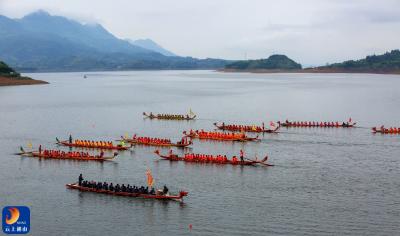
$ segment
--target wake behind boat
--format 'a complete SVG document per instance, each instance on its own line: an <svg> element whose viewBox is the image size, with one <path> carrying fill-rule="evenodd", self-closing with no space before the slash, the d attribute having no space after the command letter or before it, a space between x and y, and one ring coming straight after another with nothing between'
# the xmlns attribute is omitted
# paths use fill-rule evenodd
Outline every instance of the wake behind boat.
<svg viewBox="0 0 400 236"><path fill-rule="evenodd" d="M266 163L268 159L268 156L261 160L261 161L249 159L244 157L243 151L241 151L240 158L239 160L235 155L230 159L227 158L226 155L218 155L216 156L212 155L200 154L188 153L183 156L179 156L172 153L172 149L168 155L164 155L160 154L159 149L154 152L161 158L171 161L181 161L195 163L206 163L215 164L230 165L253 166L259 165L268 166L274 166L274 165Z"/></svg>

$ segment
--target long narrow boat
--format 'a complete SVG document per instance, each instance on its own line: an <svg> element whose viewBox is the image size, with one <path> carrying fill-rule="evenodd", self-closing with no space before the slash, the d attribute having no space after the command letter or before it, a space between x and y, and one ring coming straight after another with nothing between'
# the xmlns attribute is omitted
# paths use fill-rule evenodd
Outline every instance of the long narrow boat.
<svg viewBox="0 0 400 236"><path fill-rule="evenodd" d="M400 134L400 128L386 128L382 127L379 129L378 129L375 127L373 127L372 130L373 133L390 134Z"/></svg>
<svg viewBox="0 0 400 236"><path fill-rule="evenodd" d="M265 166L273 166L275 165L271 164L266 163L266 162L268 158L267 156L262 160L260 161L248 159L243 161L238 160L238 161L229 160L229 159L225 161L212 161L192 160L188 159L184 157L181 157L175 154L163 155L157 150L155 152L160 158L171 161L180 161L194 163L200 163L198 164L207 163L212 164L229 165L250 166L262 165Z"/></svg>
<svg viewBox="0 0 400 236"><path fill-rule="evenodd" d="M143 112L143 115L147 118L152 119L169 120L194 120L196 117L196 115L192 115L186 114L187 115L175 114L165 114L167 115L159 114L155 114L157 115L151 114L153 113L148 114L145 112Z"/></svg>
<svg viewBox="0 0 400 236"><path fill-rule="evenodd" d="M217 124L219 123L214 123L214 124L217 128L221 130L234 131L239 131L259 133L278 133L278 131L280 127L279 125L274 129L267 129L263 127L259 126L251 126L237 125L229 124L227 125L223 123L220 125Z"/></svg>
<svg viewBox="0 0 400 236"><path fill-rule="evenodd" d="M78 183L74 183L70 184L66 184L66 188L73 189L85 192L90 192L104 194L119 196L129 197L142 198L146 199L167 200L173 200L182 202L184 197L188 195L188 192L182 191L179 192L179 194L171 195L159 195L135 193L121 192L116 192L108 190L100 190L93 188L79 186Z"/></svg>
<svg viewBox="0 0 400 236"><path fill-rule="evenodd" d="M197 131L190 131L188 134L185 130L183 133L186 137L208 140L225 141L236 141L240 142L255 141L260 141L260 139L258 139L259 135L258 135L255 137L251 137L247 136L243 133L241 137L223 137L225 133L217 132L213 132L220 134L220 137L214 136L205 136L201 135L201 132Z"/></svg>
<svg viewBox="0 0 400 236"><path fill-rule="evenodd" d="M278 121L277 123L281 126L286 127L310 127L329 128L351 128L355 127L356 123L356 122L351 123L349 122L342 122L341 124L338 122L291 122L287 121L283 122Z"/></svg>
<svg viewBox="0 0 400 236"><path fill-rule="evenodd" d="M70 147L87 148L95 149L112 150L121 150L119 151L125 150L127 150L131 147L119 146L121 145L114 146L116 145L110 146L92 145L88 146L88 145L79 144L72 142L71 144L70 142L66 140L67 141L60 141L57 137L56 140L56 144Z"/></svg>
<svg viewBox="0 0 400 236"><path fill-rule="evenodd" d="M101 162L105 161L109 161L115 158L118 154L119 153L113 153L115 154L111 157L103 156L104 157L98 156L93 156L93 155L82 157L72 156L64 155L66 156L56 155L46 155L42 152L36 151L26 152L21 146L21 152L16 154L21 156L32 157L42 159L51 159L68 160L87 161L97 161Z"/></svg>
<svg viewBox="0 0 400 236"><path fill-rule="evenodd" d="M194 143L190 140L186 143L177 142L175 143L167 143L149 142L145 142L141 141L137 138L126 138L122 136L121 135L121 139L116 141L120 141L120 140L133 144L144 145L149 146L168 147L175 147L182 148L187 147L193 144Z"/></svg>

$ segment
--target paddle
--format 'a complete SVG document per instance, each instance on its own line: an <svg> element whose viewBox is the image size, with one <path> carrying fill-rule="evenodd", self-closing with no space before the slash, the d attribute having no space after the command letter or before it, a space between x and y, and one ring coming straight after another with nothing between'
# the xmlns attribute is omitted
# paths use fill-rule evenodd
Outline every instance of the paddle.
<svg viewBox="0 0 400 236"><path fill-rule="evenodd" d="M14 155L28 155L33 153L33 151L29 152L27 152L22 148L24 147L20 146L20 151L22 152L18 153L14 153Z"/></svg>
<svg viewBox="0 0 400 236"><path fill-rule="evenodd" d="M103 159L108 160L114 159L118 154L117 152L114 152L112 157L103 157Z"/></svg>
<svg viewBox="0 0 400 236"><path fill-rule="evenodd" d="M253 160L245 157L243 158L254 163L260 164L266 166L275 166L271 164L264 163L268 158L268 156L265 156L267 157L260 161Z"/></svg>
<svg viewBox="0 0 400 236"><path fill-rule="evenodd" d="M245 159L252 162L258 163L259 161L254 160L244 157L243 158Z"/></svg>
<svg viewBox="0 0 400 236"><path fill-rule="evenodd" d="M260 141L262 140L257 137L259 137L259 133L255 138L247 137L248 138L243 138L244 141Z"/></svg>

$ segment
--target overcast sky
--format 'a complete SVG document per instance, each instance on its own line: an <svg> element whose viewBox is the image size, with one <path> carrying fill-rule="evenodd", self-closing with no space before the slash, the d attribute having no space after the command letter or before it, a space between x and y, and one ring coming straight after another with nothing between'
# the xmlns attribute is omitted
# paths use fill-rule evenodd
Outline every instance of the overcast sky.
<svg viewBox="0 0 400 236"><path fill-rule="evenodd" d="M364 57L368 54L377 54L400 47L400 0L259 0L96 0L0 0L0 14L13 18L18 18L35 10L42 9L52 14L66 16L82 22L98 22L119 38L150 38L179 55L192 56L202 58L209 57L231 59L260 58L276 53L285 54L304 65L316 65Z"/></svg>

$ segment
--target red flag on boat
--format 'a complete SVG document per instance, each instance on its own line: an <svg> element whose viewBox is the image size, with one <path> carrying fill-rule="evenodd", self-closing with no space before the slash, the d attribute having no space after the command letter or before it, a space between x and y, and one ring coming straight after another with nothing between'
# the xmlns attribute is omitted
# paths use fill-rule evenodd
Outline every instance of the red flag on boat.
<svg viewBox="0 0 400 236"><path fill-rule="evenodd" d="M150 187L152 187L154 183L154 180L151 173L150 169L149 168L146 172L147 180L147 185Z"/></svg>
<svg viewBox="0 0 400 236"><path fill-rule="evenodd" d="M352 118L350 116L349 121L350 124L352 122Z"/></svg>

